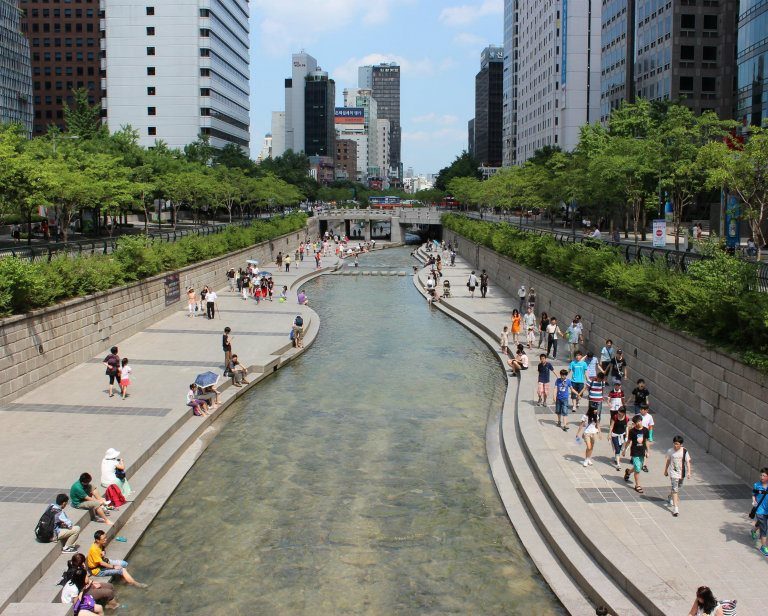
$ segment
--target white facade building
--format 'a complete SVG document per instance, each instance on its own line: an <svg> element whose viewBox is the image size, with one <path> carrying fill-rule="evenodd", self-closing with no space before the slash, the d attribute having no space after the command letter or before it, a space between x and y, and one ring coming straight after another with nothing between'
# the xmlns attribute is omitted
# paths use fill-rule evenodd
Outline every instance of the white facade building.
<svg viewBox="0 0 768 616"><path fill-rule="evenodd" d="M203 135L209 135L211 145L221 148L232 142L248 152L249 138L249 19L248 0L101 0L105 12L103 49L106 53L101 65L107 73L101 84L107 95L102 100L110 130L115 131L128 124L139 132L141 146L151 146L160 139L173 148L181 148Z"/></svg>
<svg viewBox="0 0 768 616"><path fill-rule="evenodd" d="M277 111L273 111L272 114L271 126L272 142L272 156L275 158L282 156L286 151L285 132L286 125L285 120L286 115L285 112Z"/></svg>
<svg viewBox="0 0 768 616"><path fill-rule="evenodd" d="M514 130L515 164L522 164L538 150L546 146L555 146L571 151L578 143L581 126L600 120L601 0L518 0L511 29L505 28L505 37L514 36L511 45L505 39L505 52L510 56L511 68L509 84L515 97L507 116L507 124ZM513 126L510 111L516 114Z"/></svg>
<svg viewBox="0 0 768 616"><path fill-rule="evenodd" d="M267 133L264 138L262 148L256 160L257 163L260 163L269 158L273 157L273 139L271 133Z"/></svg>
<svg viewBox="0 0 768 616"><path fill-rule="evenodd" d="M308 75L317 71L318 67L317 60L303 51L292 55L292 76L285 83L285 140L284 147L298 153L305 151L305 99L306 79Z"/></svg>
<svg viewBox="0 0 768 616"><path fill-rule="evenodd" d="M371 89L345 89L343 92L345 107L362 107L365 111L365 118L364 127L367 138L367 162L366 175L369 177L380 177L382 173L386 174L387 170L382 170L378 163L379 159L378 134L378 108L376 100L373 98ZM358 161L360 158L360 144L358 144Z"/></svg>

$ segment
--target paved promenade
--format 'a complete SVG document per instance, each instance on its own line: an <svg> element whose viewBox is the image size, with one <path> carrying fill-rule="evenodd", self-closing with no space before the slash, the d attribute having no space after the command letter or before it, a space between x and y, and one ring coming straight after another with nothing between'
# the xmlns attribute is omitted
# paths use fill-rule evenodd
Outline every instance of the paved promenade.
<svg viewBox="0 0 768 616"><path fill-rule="evenodd" d="M655 414L655 443L648 463L649 473L641 473L645 494L638 494L623 479L623 469L629 466L625 457L620 472L611 463L612 451L607 434L609 416L606 402L602 416L602 439L595 444L594 466L583 468L584 446L575 442L577 423L587 403L582 399L579 414L570 414L571 429L567 433L557 427L552 400L548 407L537 406L536 386L539 349L535 347L528 352L531 368L523 373L517 392L517 409L507 409L504 414L515 413L518 427L546 493L572 521L575 537L586 537L598 562L609 563L657 605L661 613L672 615L688 614L698 585L709 585L719 599L738 599L739 614L765 614L763 583L768 573L768 561L755 549L749 535L751 526L746 514L751 506L751 487L702 450L701 446L687 438L685 445L693 459L693 477L682 487L680 516L675 518L666 504L669 482L663 475L664 453L672 444L672 437L680 433L666 417ZM511 326L510 315L519 302L491 282L487 298L481 299L478 288L472 300L465 285L472 267L458 257L455 266L443 268L444 278L450 281L454 296L444 301L458 316L464 316L497 338L504 325ZM566 366L567 345L561 340L558 360L552 362L557 373ZM629 394L637 378L646 376L633 371L629 357ZM574 314L555 315L564 331ZM604 341L588 340L589 348L600 350ZM615 348L621 348L621 331L612 336ZM418 275L423 284L426 280L427 268ZM511 388L518 388L517 379L511 379ZM656 384L648 381L652 393ZM516 285L528 281L511 281Z"/></svg>
<svg viewBox="0 0 768 616"><path fill-rule="evenodd" d="M102 359L110 349L56 378L42 383L34 391L10 403L0 405L0 533L0 611L11 602L18 602L51 562L56 573L63 571L67 557L56 544L38 544L32 532L46 505L54 501L56 493L66 492L82 471L94 476L94 485L100 484L100 463L106 449L112 447L120 451L127 464L129 480L135 492L128 501L144 497L163 469L150 457L166 447L169 462L206 421L192 415L185 402L188 387L198 373L210 370L221 374L224 364L221 340L225 325L232 328L233 351L254 374L269 372L295 354L288 337L295 314L304 314L305 330L316 330L313 310L297 305L296 292L302 281L316 272L312 258L291 266L290 274L277 272L275 264L262 264L262 268L272 272L275 283L275 301L258 303L221 288L215 321L201 316L190 318L184 309L118 344L120 356L129 358L133 371L129 398L109 397ZM67 513L82 529L79 542L81 551L89 547L94 531L107 526L88 522L85 512L67 507ZM223 402L246 390L232 387L230 379L220 381ZM118 522L132 512L132 501L111 516ZM283 285L289 286L288 302L280 303L276 299ZM325 270L337 266L336 257L325 257L322 264ZM222 281L208 281L211 286L219 287Z"/></svg>

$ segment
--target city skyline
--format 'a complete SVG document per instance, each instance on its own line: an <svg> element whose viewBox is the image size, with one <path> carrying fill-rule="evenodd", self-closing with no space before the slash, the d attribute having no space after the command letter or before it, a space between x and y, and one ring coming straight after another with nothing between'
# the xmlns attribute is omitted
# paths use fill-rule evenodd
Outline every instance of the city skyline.
<svg viewBox="0 0 768 616"><path fill-rule="evenodd" d="M503 37L503 2L499 0L481 0L447 5L436 1L392 0L371 6L357 0L335 0L320 7L303 0L293 0L277 6L265 0L251 1L251 55L252 63L251 155L256 156L271 125L272 112L284 109L283 81L290 70L291 55L303 50L317 58L319 64L336 82L336 106L343 106L342 93L345 88L358 88L358 67L396 61L402 68L401 102L402 156L404 168L412 167L417 173L432 173L449 164L466 146L466 121L474 115L474 79L482 50L490 44L500 44ZM394 26L397 39L389 36Z"/></svg>

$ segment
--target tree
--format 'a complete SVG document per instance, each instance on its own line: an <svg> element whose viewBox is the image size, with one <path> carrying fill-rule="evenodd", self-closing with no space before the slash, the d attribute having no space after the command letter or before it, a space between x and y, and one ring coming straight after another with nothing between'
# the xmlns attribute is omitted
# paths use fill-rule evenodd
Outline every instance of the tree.
<svg viewBox="0 0 768 616"><path fill-rule="evenodd" d="M101 120L101 111L98 105L90 103L88 92L85 88L79 88L72 91L72 104L66 101L64 111L64 118L68 133L81 139L92 139L105 136L108 132Z"/></svg>
<svg viewBox="0 0 768 616"><path fill-rule="evenodd" d="M445 191L451 179L458 177L473 177L480 180L483 176L479 170L480 165L478 161L467 152L463 151L450 165L440 170L435 181L435 188Z"/></svg>
<svg viewBox="0 0 768 616"><path fill-rule="evenodd" d="M454 177L448 182L447 189L450 194L461 204L469 206L476 206L480 204L481 200L481 181L474 177Z"/></svg>
<svg viewBox="0 0 768 616"><path fill-rule="evenodd" d="M757 258L762 258L760 249L767 243L762 229L768 213L768 129L757 127L751 127L744 145L739 144L734 147L725 141L708 143L699 153L699 159L708 170L708 187L716 189L723 189L736 195L741 202L740 217L748 222L754 239L758 247Z"/></svg>
<svg viewBox="0 0 768 616"><path fill-rule="evenodd" d="M214 202L225 209L228 213L230 223L232 223L232 212L235 205L243 199L247 191L245 183L246 177L242 170L238 168L228 168L219 166L214 168L213 176L214 184L212 191Z"/></svg>
<svg viewBox="0 0 768 616"><path fill-rule="evenodd" d="M240 169L246 172L251 172L255 168L255 164L247 155L240 146L230 143L223 148L214 152L213 157L214 165L219 166L223 166L232 169Z"/></svg>
<svg viewBox="0 0 768 616"><path fill-rule="evenodd" d="M184 146L183 150L184 156L189 163L196 163L205 166L211 166L216 149L211 146L207 135L201 135L194 141Z"/></svg>

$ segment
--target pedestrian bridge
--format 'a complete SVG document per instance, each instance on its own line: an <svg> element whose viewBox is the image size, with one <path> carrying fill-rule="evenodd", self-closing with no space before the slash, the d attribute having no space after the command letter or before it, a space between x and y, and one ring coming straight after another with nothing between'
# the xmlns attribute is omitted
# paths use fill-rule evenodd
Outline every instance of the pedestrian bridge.
<svg viewBox="0 0 768 616"><path fill-rule="evenodd" d="M443 212L435 208L419 208L361 209L334 209L318 212L316 216L320 223L320 233L327 231L334 234L367 240L374 239L388 239L393 242L403 242L406 229L411 228L417 231L434 231L437 235L437 229L429 228L441 226L441 217Z"/></svg>

